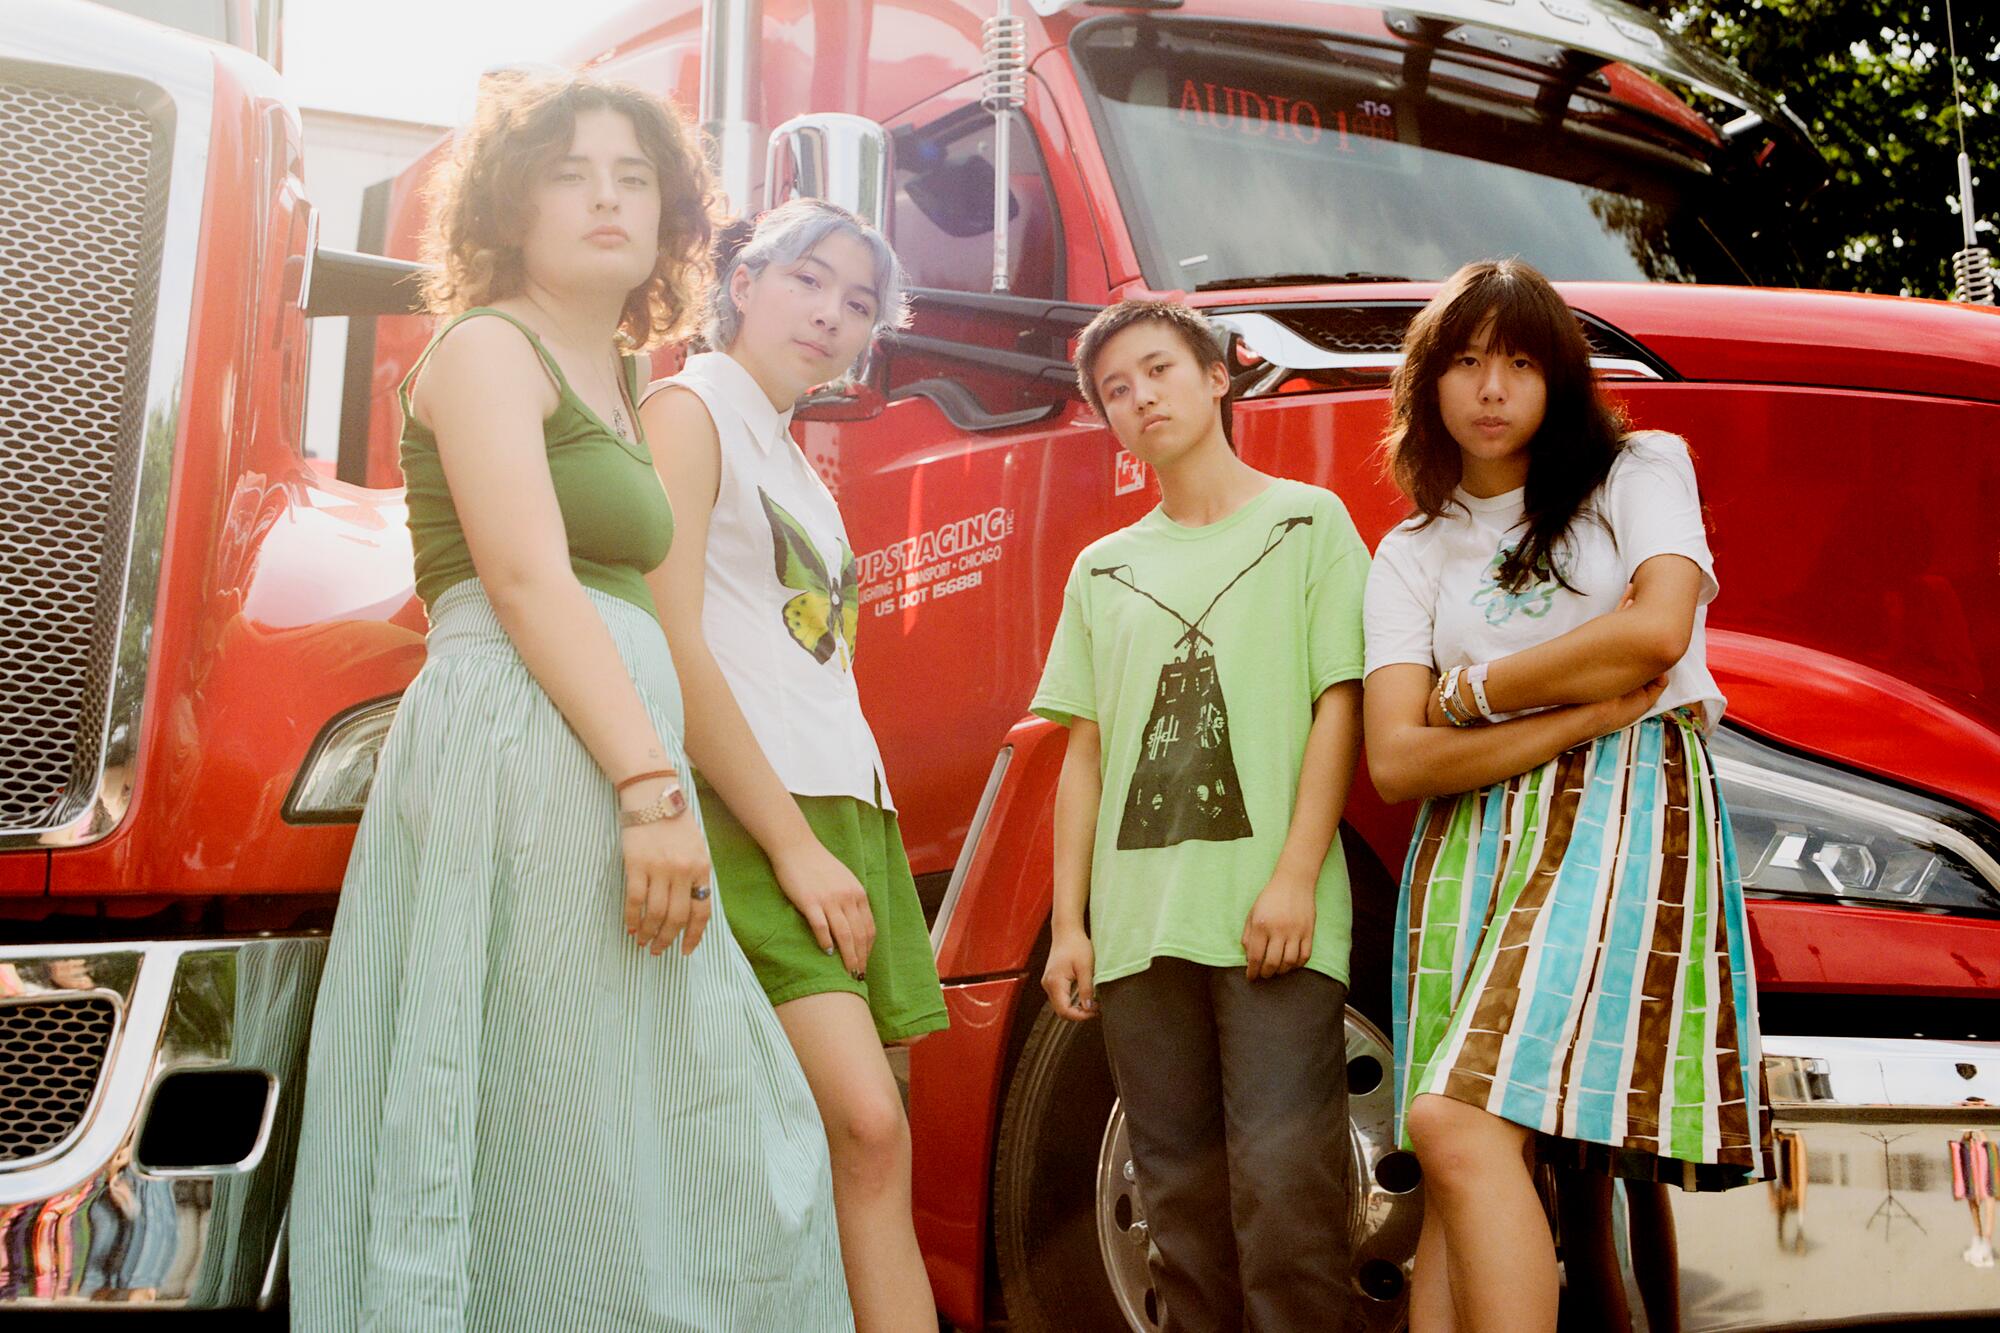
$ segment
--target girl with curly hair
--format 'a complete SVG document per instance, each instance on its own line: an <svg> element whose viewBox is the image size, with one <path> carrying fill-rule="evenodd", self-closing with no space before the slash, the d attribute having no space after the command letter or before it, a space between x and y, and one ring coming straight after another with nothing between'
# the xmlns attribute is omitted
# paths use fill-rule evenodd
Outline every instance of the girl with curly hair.
<svg viewBox="0 0 2000 1333"><path fill-rule="evenodd" d="M1673 434L1629 431L1594 383L1580 323L1541 273L1511 259L1463 267L1412 322L1394 384L1387 460L1416 513L1381 540L1366 592L1365 734L1370 773L1385 800L1423 799L1402 881L1392 1008L1402 1135L1422 1163L1427 1205L1410 1298L1413 1332L1555 1329L1557 1261L1530 1169L1535 1157L1582 1177L1578 1192L1611 1179L1724 1189L1765 1175L1770 1143L1743 900L1726 811L1706 741L1726 702L1705 662L1705 609L1718 590L1688 446Z"/></svg>
<svg viewBox="0 0 2000 1333"><path fill-rule="evenodd" d="M655 600L675 523L638 419L638 362L626 351L681 335L706 274L711 179L680 117L637 90L592 79L489 80L477 116L433 181L428 299L444 325L402 386L403 452L417 589L431 618L427 661L404 697L383 753L346 876L315 1017L291 1222L292 1321L297 1329L850 1329L825 1140L808 1085L711 892L709 861L684 749L682 696Z"/></svg>

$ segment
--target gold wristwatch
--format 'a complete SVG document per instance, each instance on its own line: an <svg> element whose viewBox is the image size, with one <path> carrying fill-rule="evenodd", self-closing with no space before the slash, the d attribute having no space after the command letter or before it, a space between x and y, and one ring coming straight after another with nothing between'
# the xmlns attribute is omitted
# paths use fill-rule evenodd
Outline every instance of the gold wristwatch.
<svg viewBox="0 0 2000 1333"><path fill-rule="evenodd" d="M661 821L680 815L686 811L688 804L677 776L668 778L662 794L651 804L636 809L620 811L620 827L633 827Z"/></svg>

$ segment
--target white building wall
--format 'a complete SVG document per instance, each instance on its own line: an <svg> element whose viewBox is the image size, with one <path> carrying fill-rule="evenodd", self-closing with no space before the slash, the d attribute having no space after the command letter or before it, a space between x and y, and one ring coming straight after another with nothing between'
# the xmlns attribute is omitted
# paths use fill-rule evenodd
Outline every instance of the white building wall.
<svg viewBox="0 0 2000 1333"><path fill-rule="evenodd" d="M336 249L357 250L364 189L397 174L436 142L444 130L434 126L310 108L301 111L307 190L319 213L321 245ZM326 317L309 323L311 340L305 440L308 456L323 461L329 472L337 454L348 320Z"/></svg>

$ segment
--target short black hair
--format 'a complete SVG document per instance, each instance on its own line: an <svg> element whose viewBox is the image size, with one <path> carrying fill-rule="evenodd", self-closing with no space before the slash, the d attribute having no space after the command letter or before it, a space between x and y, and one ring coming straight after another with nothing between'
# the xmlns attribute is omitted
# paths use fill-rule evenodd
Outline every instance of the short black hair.
<svg viewBox="0 0 2000 1333"><path fill-rule="evenodd" d="M1213 365L1228 368L1224 353L1225 337L1203 315L1178 302L1150 299L1126 299L1104 309L1090 321L1079 337L1074 363L1079 391L1092 410L1103 417L1103 405L1095 384L1095 367L1105 345L1117 334L1137 324L1155 322L1169 325L1181 338L1204 372ZM1220 404L1224 433L1232 448L1230 396L1226 394Z"/></svg>

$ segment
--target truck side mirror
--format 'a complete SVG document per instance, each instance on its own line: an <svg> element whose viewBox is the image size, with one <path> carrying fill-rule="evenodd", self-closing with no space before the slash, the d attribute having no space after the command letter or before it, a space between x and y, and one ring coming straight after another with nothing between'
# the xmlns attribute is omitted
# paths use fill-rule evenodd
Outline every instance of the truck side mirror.
<svg viewBox="0 0 2000 1333"><path fill-rule="evenodd" d="M890 192L893 179L893 160L890 136L878 123L860 116L842 113L808 113L785 121L769 133L764 194L766 208L773 208L794 197L819 197L846 209L888 236L890 232Z"/></svg>

